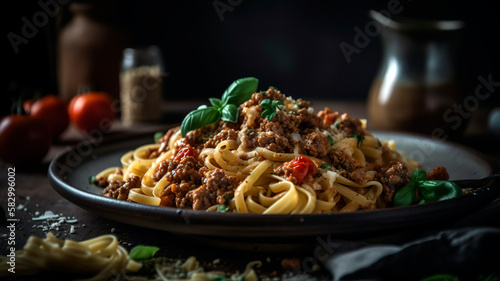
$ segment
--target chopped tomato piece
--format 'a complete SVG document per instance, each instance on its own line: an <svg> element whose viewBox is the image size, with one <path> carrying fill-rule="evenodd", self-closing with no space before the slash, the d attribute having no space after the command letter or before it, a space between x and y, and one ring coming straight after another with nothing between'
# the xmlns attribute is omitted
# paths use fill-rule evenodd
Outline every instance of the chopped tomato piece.
<svg viewBox="0 0 500 281"><path fill-rule="evenodd" d="M297 179L297 183L299 184L303 182L303 181L308 175L313 174L317 174L318 170L314 162L310 159L306 157L302 156L299 156L284 164L285 166L286 167L292 169L292 175Z"/></svg>
<svg viewBox="0 0 500 281"><path fill-rule="evenodd" d="M178 151L174 159L175 162L179 162L184 158L188 156L192 156L196 158L198 157L198 153L197 150L190 145L188 145Z"/></svg>
<svg viewBox="0 0 500 281"><path fill-rule="evenodd" d="M324 122L328 125L333 125L336 120L338 116L333 113L329 113L324 116Z"/></svg>

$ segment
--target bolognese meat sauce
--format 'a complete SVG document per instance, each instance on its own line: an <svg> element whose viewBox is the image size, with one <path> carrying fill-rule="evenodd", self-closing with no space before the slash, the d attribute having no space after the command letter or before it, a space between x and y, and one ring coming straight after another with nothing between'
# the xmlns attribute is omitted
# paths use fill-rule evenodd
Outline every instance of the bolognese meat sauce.
<svg viewBox="0 0 500 281"><path fill-rule="evenodd" d="M241 140L247 148L252 149L258 146L279 153L296 153L316 158L332 166L338 174L358 184L366 183L368 179L381 181L383 188L383 202L379 202L382 207L391 202L394 192L408 183L410 172L401 159L395 159L387 147L381 145L382 156L379 162L362 163L343 150L334 150L331 135L323 133L327 130L333 131L346 137L359 136L363 137L368 134L361 121L346 114L340 114L327 108L315 114L310 103L302 100L293 101L292 105L288 104L286 96L274 88L270 88L265 92L254 93L250 99L240 105L238 121L234 123L223 121L194 130L175 142L174 147L169 147L170 140L177 130L170 129L159 141L160 146L157 151L151 151L151 157L156 157L173 148L174 155L189 146L196 151L195 155L189 154L164 160L159 163L152 178L157 181L164 178L170 183L161 195L161 205L166 207L189 208L196 210L205 210L213 205L224 204L241 182L239 178L225 173L222 169L209 170L204 164L203 160L196 156L204 149L217 147L220 142L228 140ZM140 178L133 174L126 182L110 182L103 192L105 196L126 200L129 190L141 186ZM260 105L265 98L285 102L285 106L278 110L271 120L261 116L263 110ZM428 173L430 178L446 178L447 174L445 168ZM293 182L298 182L286 168L276 168L275 172L287 175ZM367 170L376 171L375 175L367 176ZM304 179L313 179L313 175Z"/></svg>

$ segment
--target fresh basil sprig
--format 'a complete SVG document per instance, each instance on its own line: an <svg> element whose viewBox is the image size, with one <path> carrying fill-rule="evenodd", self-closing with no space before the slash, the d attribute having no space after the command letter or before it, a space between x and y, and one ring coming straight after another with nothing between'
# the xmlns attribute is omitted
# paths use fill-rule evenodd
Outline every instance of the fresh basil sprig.
<svg viewBox="0 0 500 281"><path fill-rule="evenodd" d="M184 138L188 132L214 123L220 120L236 123L238 119L239 113L239 105L244 102L250 99L253 93L257 92L258 83L258 79L251 77L244 78L241 78L233 82L223 93L221 99L215 98L210 98L209 100L212 106L202 106L195 110L190 112L184 119L181 124L181 134Z"/></svg>
<svg viewBox="0 0 500 281"><path fill-rule="evenodd" d="M420 199L419 204L427 203L445 200L453 198L457 198L462 196L462 189L455 183L451 181L441 180L427 180L427 173L423 170L416 170L412 175L409 184L403 187L395 193L393 200L395 206L407 206L413 204L415 201L417 192Z"/></svg>
<svg viewBox="0 0 500 281"><path fill-rule="evenodd" d="M269 120L267 121L271 121L276 114L277 113L276 111L278 106L283 105L285 104L283 102L278 100L264 99L260 104L260 106L265 110L261 113L261 117L266 118Z"/></svg>

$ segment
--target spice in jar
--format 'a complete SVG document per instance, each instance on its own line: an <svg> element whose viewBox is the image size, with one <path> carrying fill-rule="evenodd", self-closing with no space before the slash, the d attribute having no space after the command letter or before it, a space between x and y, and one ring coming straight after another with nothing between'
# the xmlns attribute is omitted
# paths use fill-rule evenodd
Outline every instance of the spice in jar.
<svg viewBox="0 0 500 281"><path fill-rule="evenodd" d="M129 125L137 123L160 121L161 117L162 89L162 74L160 66L141 66L135 67L125 70L120 74L121 88L120 102L121 102L121 117L124 125Z"/></svg>

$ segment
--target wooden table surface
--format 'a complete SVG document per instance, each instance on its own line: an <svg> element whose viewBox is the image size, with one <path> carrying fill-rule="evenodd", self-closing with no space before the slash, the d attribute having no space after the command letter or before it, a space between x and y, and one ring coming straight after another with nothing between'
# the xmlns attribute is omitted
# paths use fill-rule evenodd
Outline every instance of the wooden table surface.
<svg viewBox="0 0 500 281"><path fill-rule="evenodd" d="M13 218L17 219L15 233L16 249L20 250L30 235L44 237L50 231L59 238L79 241L105 234L115 234L125 248L129 249L138 244L156 245L161 248L159 255L175 258L186 258L190 256L196 256L200 262L210 268L220 268L231 271L238 270L242 271L247 263L254 260L261 260L264 264L258 271L263 276L281 276L288 273L281 266L281 260L298 258L302 263L299 271L303 273L302 279L310 280L331 278L328 271L322 268L311 270L304 261L314 256L314 251L319 243L313 240L308 243L278 249L268 248L232 249L191 237L133 226L106 219L76 206L58 194L50 185L47 176L49 162L58 154L76 145L85 138L73 128L69 128L60 142L54 144L43 163L26 167L15 167L5 164L0 165L0 205L5 213L7 209L7 179L8 169L15 168L15 188L16 210ZM111 139L124 139L132 134L162 131L181 121L185 113L196 107L198 103L188 102L167 103L164 107L165 116L163 124L144 124L125 128L119 123L114 124L113 131L105 138L103 143ZM487 154L486 158L490 161L497 171L500 163L500 151L496 150L494 141L488 140L487 136L472 134L463 138L462 144L466 145ZM324 104L341 112L349 112L353 117L366 118L364 103L323 101L316 103ZM47 221L36 221L32 218L42 216L47 210L67 219L58 225ZM7 255L7 239L9 232L4 219L0 228L1 237L0 254Z"/></svg>

